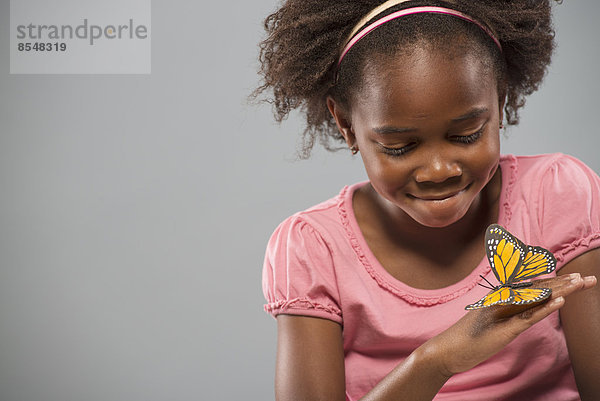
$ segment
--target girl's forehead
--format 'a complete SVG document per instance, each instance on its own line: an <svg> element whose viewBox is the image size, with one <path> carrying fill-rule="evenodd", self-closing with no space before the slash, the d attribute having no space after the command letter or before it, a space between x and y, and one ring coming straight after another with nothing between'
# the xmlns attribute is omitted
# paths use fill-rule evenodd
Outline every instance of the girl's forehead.
<svg viewBox="0 0 600 401"><path fill-rule="evenodd" d="M419 48L409 52L404 52L400 56L369 61L365 67L363 75L363 82L353 99L352 112L364 112L374 118L378 116L400 115L405 116L424 116L445 113L458 113L465 108L480 107L485 104L488 108L497 101L498 94L496 77L493 69L474 53L451 54Z"/></svg>
<svg viewBox="0 0 600 401"><path fill-rule="evenodd" d="M454 43L444 46L421 43L400 49L392 55L373 54L366 58L362 69L363 81L368 82L377 76L395 74L410 74L414 75L435 74L437 70L444 72L466 68L470 71L486 75L494 70L494 64L491 55L477 46L460 43Z"/></svg>

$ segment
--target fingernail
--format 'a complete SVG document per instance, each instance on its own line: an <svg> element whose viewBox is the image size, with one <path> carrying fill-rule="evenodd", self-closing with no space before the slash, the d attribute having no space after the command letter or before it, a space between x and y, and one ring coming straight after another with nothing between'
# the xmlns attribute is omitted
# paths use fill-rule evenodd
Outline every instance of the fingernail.
<svg viewBox="0 0 600 401"><path fill-rule="evenodd" d="M589 284L595 283L597 279L596 278L595 276L588 276L584 278L584 281Z"/></svg>

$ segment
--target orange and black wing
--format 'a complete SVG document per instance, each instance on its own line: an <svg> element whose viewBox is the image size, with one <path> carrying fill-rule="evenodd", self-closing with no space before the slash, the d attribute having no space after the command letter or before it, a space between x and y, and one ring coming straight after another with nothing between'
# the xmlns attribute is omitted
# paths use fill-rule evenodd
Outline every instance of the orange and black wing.
<svg viewBox="0 0 600 401"><path fill-rule="evenodd" d="M516 289L511 289L514 293L514 298L512 303L517 305L524 304L539 302L551 296L552 290L548 288L518 288Z"/></svg>
<svg viewBox="0 0 600 401"><path fill-rule="evenodd" d="M473 304L469 304L464 308L468 310L483 308L498 304L504 304L511 303L515 296L511 293L511 289L507 287L502 287L492 291L478 301Z"/></svg>
<svg viewBox="0 0 600 401"><path fill-rule="evenodd" d="M499 225L493 224L487 228L485 239L486 253L492 270L498 281L502 284L511 283L517 273L521 271L521 267L523 262L527 246Z"/></svg>
<svg viewBox="0 0 600 401"><path fill-rule="evenodd" d="M521 288L501 287L494 290L475 303L466 306L465 309L469 310L482 308L500 304L512 304L519 305L539 302L549 297L552 293L551 289L545 288Z"/></svg>
<svg viewBox="0 0 600 401"><path fill-rule="evenodd" d="M499 225L493 224L487 228L485 238L486 254L493 272L497 279L502 284L474 304L467 305L466 309L476 309L499 304L514 304L518 305L539 302L551 296L551 289L545 288L531 288L517 282L552 272L556 267L556 260L551 252L541 247L528 246Z"/></svg>
<svg viewBox="0 0 600 401"><path fill-rule="evenodd" d="M550 273L556 269L556 260L552 253L546 249L541 247L537 247L527 246L527 250L523 262L518 270L511 279L511 282L519 281Z"/></svg>

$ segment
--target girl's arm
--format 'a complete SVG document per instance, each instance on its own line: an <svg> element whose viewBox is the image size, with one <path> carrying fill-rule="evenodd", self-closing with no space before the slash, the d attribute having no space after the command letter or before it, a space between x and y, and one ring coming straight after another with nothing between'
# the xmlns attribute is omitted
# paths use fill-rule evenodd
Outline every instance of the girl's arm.
<svg viewBox="0 0 600 401"><path fill-rule="evenodd" d="M342 337L342 329L339 324L329 320L313 317L285 315L277 315L277 322L278 333L275 390L277 401L297 401L322 400L341 401L345 400L345 388L344 355Z"/></svg>
<svg viewBox="0 0 600 401"><path fill-rule="evenodd" d="M470 311L455 324L417 349L394 369L366 395L361 399L365 401L400 400L431 400L453 374L468 370L497 353L522 332L564 305L564 297L580 290L593 287L597 281L592 276L584 279L578 274L562 276L544 281L544 286L553 288L552 300L543 304L531 307L527 305L518 306L493 307ZM341 325L331 321L310 317L279 315L277 319L278 325L278 344L275 388L277 401L345 401L344 351ZM588 337L588 342L592 343L592 337Z"/></svg>
<svg viewBox="0 0 600 401"><path fill-rule="evenodd" d="M568 298L560 313L561 320L567 342L568 349L580 395L583 401L592 400L599 400L600 394L600 286L596 286L594 289L576 294ZM600 249L594 249L572 260L559 271L560 275L578 272L582 275L594 275L600 278Z"/></svg>
<svg viewBox="0 0 600 401"><path fill-rule="evenodd" d="M307 401L311 400L344 401L345 396L344 353L341 326L334 322L319 318L285 315L279 315L277 319L278 325L278 344L275 388L277 401ZM396 390L401 389L403 399L411 400L432 399L449 377L443 374L438 363L428 355L418 349L376 387L378 394L371 394L363 399L384 400L388 396L399 394Z"/></svg>

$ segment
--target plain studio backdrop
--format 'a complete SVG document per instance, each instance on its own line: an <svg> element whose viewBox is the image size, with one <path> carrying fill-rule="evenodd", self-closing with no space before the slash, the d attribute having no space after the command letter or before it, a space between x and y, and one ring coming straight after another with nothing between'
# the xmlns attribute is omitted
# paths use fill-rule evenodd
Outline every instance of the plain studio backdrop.
<svg viewBox="0 0 600 401"><path fill-rule="evenodd" d="M221 2L154 1L152 5L152 75L9 75L9 1L1 0L0 13L0 401L273 400L276 323L262 310L261 271L266 241L278 223L291 214L337 194L342 186L366 179L360 159L343 150L333 155L317 148L309 161L293 161L303 121L296 113L280 126L274 123L269 106L249 106L245 99L258 82L257 44L263 36L262 19L277 6L273 0ZM568 0L554 9L558 48L546 81L538 93L529 98L519 127L508 129L502 152L521 154L560 152L575 155L600 172L599 95L600 46L597 26L600 4L597 0Z"/></svg>

